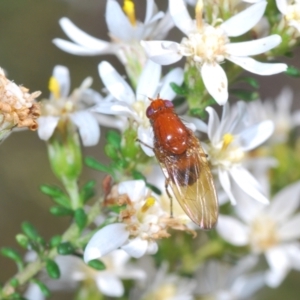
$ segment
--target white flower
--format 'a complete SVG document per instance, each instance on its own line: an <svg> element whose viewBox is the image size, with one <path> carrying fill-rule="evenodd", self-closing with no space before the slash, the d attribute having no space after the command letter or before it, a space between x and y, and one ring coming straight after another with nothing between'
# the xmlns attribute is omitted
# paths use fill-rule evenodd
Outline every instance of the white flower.
<svg viewBox="0 0 300 300"><path fill-rule="evenodd" d="M185 278L174 273L168 273L168 265L165 261L160 266L158 270L155 266L153 260L149 257L145 257L138 263L147 269L147 281L132 290L130 294L130 299L150 300L154 299L165 300L191 300L195 298L193 296L197 283L194 279L189 278Z"/></svg>
<svg viewBox="0 0 300 300"><path fill-rule="evenodd" d="M202 6L197 4L196 11L196 21L191 19L187 10L184 0L179 0L175 1L169 0L169 6L170 12L175 24L187 37L183 38L180 44L172 41L141 41L142 45L151 59L159 64L166 65L176 62L184 56L188 57L188 63L197 67L209 94L222 106L228 100L228 84L226 74L220 64L226 59L253 73L261 75L270 75L285 71L287 68L286 64L278 63L262 63L248 57L266 52L280 44L282 38L278 35L273 35L256 40L236 43L231 43L229 37L236 37L241 35L248 31L260 20L264 13L267 2L261 1L251 6L215 27L205 23L202 19Z"/></svg>
<svg viewBox="0 0 300 300"><path fill-rule="evenodd" d="M100 136L100 129L96 117L89 110L90 107L102 100L102 97L96 92L88 88L92 85L92 80L90 77L86 78L78 89L75 89L71 95L69 95L70 83L69 69L63 66L58 65L54 67L52 78L51 76L49 87L51 92L50 99L42 101L42 115L38 121L39 125L38 132L39 137L43 140L48 140L52 135L59 122L68 119L77 126L84 146L92 146L98 143Z"/></svg>
<svg viewBox="0 0 300 300"><path fill-rule="evenodd" d="M264 254L268 263L270 268L266 275L266 282L269 286L276 287L282 282L289 270L293 268L300 269L300 244L297 240L300 236L300 214L293 215L299 206L300 188L300 183L297 182L288 186L275 195L271 204L267 207L242 196L239 203L236 208L236 213L243 222L233 217L221 215L218 222L217 229L218 233L228 242L237 246L249 246L254 254Z"/></svg>
<svg viewBox="0 0 300 300"><path fill-rule="evenodd" d="M124 287L121 279L132 279L142 281L146 279L146 273L140 268L130 263L129 264L130 256L122 250L116 250L101 258L101 260L105 265L105 270L99 271L92 268L87 265L79 258L75 256L58 256L55 260L59 266L61 275L58 280L53 280L45 279L45 283L51 291L72 290L78 288L78 284L93 281L101 294L111 297L121 297L124 293ZM37 285L31 284L25 295L31 300L36 300L40 293L39 289Z"/></svg>
<svg viewBox="0 0 300 300"><path fill-rule="evenodd" d="M288 25L296 28L299 33L300 31L300 1L298 0L276 0L276 3L279 11L283 14L285 18L288 23Z"/></svg>
<svg viewBox="0 0 300 300"><path fill-rule="evenodd" d="M221 121L214 109L210 107L206 109L209 114L208 128L207 132L209 140L209 144L203 144L207 152L213 169L217 170L221 185L234 205L237 198L234 194L232 187L236 185L249 195L258 201L266 204L270 201L262 194L260 185L257 181L243 166L243 160L245 157L245 153L255 148L261 144L272 134L274 127L272 121L264 121L251 126L245 126L244 119L247 109L245 102L238 102L235 110L230 110L228 103L224 106Z"/></svg>
<svg viewBox="0 0 300 300"><path fill-rule="evenodd" d="M98 106L94 107L93 111L104 114L108 114L120 116L126 116L135 121L134 124L136 125L138 137L144 143L150 146L153 146L153 135L149 120L146 116L146 109L150 103L149 98L156 98L158 94L163 99L172 100L176 95L170 86L171 81L181 86L183 80L183 70L180 68L176 68L171 71L161 80L161 66L149 60L146 65L138 81L136 91L135 93L127 82L123 78L108 62L103 62L99 64L99 74L106 88L117 101L105 102L100 102ZM154 154L151 148L141 145L146 154L153 156ZM126 129L127 125L123 128Z"/></svg>
<svg viewBox="0 0 300 300"><path fill-rule="evenodd" d="M247 256L240 260L237 264L233 266L223 263L215 261L209 261L197 271L196 276L198 279L198 284L196 294L202 296L201 299L218 300L239 300L252 299L254 293L264 286L264 282L263 273L246 274L250 269L254 267L257 262L256 256Z"/></svg>
<svg viewBox="0 0 300 300"><path fill-rule="evenodd" d="M116 0L107 0L105 16L111 42L109 42L90 36L77 27L67 18L62 18L59 22L62 28L66 34L74 43L58 38L54 39L53 43L61 49L72 54L79 55L90 55L115 54L125 66L130 66L129 69L134 72L133 77L137 78L146 62L147 59L143 49L141 48L140 43L141 39L148 40L164 38L173 26L169 13L165 14L157 9L156 3L152 0L147 0L146 13L144 23L136 20L133 1L125 0L123 10L120 5Z"/></svg>
<svg viewBox="0 0 300 300"><path fill-rule="evenodd" d="M282 143L286 142L291 131L295 127L300 125L300 110L292 110L293 99L294 97L293 93L291 89L285 86L275 100L271 99L268 99L264 101L254 101L248 104L249 116L248 125L254 122L262 121L268 119L274 121L274 132L268 141L268 143L274 144L277 143Z"/></svg>
<svg viewBox="0 0 300 300"><path fill-rule="evenodd" d="M191 232L181 221L174 218L169 218L169 213L164 211L161 207L157 199L152 195L150 190L146 188L144 180L133 180L120 183L118 186L119 199L118 203L122 205L126 205L125 209L121 211L119 216L120 222L108 225L99 230L91 239L86 246L83 259L87 262L94 259L99 258L120 247L124 250L131 256L137 258L141 257L147 253L153 254L157 252L158 248L156 241L158 239L164 238L169 236L167 230L169 227L181 230L186 230Z"/></svg>

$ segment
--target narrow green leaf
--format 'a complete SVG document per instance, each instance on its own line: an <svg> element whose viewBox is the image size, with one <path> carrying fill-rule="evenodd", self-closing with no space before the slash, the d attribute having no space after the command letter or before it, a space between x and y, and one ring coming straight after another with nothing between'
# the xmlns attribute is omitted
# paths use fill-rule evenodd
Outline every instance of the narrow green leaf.
<svg viewBox="0 0 300 300"><path fill-rule="evenodd" d="M300 69L297 68L293 66L288 66L287 70L284 72L288 75L292 77L296 77L296 78L300 77Z"/></svg>
<svg viewBox="0 0 300 300"><path fill-rule="evenodd" d="M40 238L41 238L36 229L30 222L23 222L21 225L22 230L27 237L32 240L37 241L39 237Z"/></svg>
<svg viewBox="0 0 300 300"><path fill-rule="evenodd" d="M13 277L10 281L10 285L15 288L17 288L19 286L19 282L18 279L14 278Z"/></svg>
<svg viewBox="0 0 300 300"><path fill-rule="evenodd" d="M16 262L19 267L22 267L23 265L22 257L21 256L15 249L8 247L2 247L0 251L2 255Z"/></svg>
<svg viewBox="0 0 300 300"><path fill-rule="evenodd" d="M106 173L112 174L113 172L111 168L109 167L104 165L93 158L91 157L86 157L85 160L85 164L90 167L99 171Z"/></svg>
<svg viewBox="0 0 300 300"><path fill-rule="evenodd" d="M119 149L121 145L121 135L117 132L113 130L108 130L106 134L106 139L109 145L110 143L115 149Z"/></svg>
<svg viewBox="0 0 300 300"><path fill-rule="evenodd" d="M241 100L243 100L247 102L253 101L259 99L259 95L258 93L254 91L250 91L241 89L234 89L229 91L236 96Z"/></svg>
<svg viewBox="0 0 300 300"><path fill-rule="evenodd" d="M56 247L60 244L62 239L61 235L57 235L53 236L50 240L49 245L50 243L51 248Z"/></svg>
<svg viewBox="0 0 300 300"><path fill-rule="evenodd" d="M50 297L51 295L51 293L47 286L42 282L40 280L36 279L31 279L32 282L38 285L41 291L45 297Z"/></svg>
<svg viewBox="0 0 300 300"><path fill-rule="evenodd" d="M106 268L105 264L101 261L97 259L95 259L90 261L89 260L88 265L91 267L97 270L101 271L106 269Z"/></svg>
<svg viewBox="0 0 300 300"><path fill-rule="evenodd" d="M56 216L62 216L73 215L73 210L67 208L62 206L54 206L50 208L50 213Z"/></svg>
<svg viewBox="0 0 300 300"><path fill-rule="evenodd" d="M82 208L78 208L75 212L74 214L74 218L76 223L80 229L83 229L85 226L87 222L87 216L85 212Z"/></svg>
<svg viewBox="0 0 300 300"><path fill-rule="evenodd" d="M133 179L137 180L141 179L145 181L146 181L146 177L140 172L136 170L133 170L131 174L133 178Z"/></svg>
<svg viewBox="0 0 300 300"><path fill-rule="evenodd" d="M243 77L239 79L238 82L245 82L251 86L252 87L256 89L260 88L259 87L259 84L257 80L255 78L251 77Z"/></svg>
<svg viewBox="0 0 300 300"><path fill-rule="evenodd" d="M96 181L94 180L90 180L92 181L89 181L84 185L80 191L80 197L83 203L85 203L96 194L95 189Z"/></svg>
<svg viewBox="0 0 300 300"><path fill-rule="evenodd" d="M62 243L57 246L57 250L59 254L64 255L72 254L74 252L74 248L70 242L64 242Z"/></svg>
<svg viewBox="0 0 300 300"><path fill-rule="evenodd" d="M49 258L46 262L46 270L50 278L54 279L58 279L60 276L60 271L58 266L56 262L50 259Z"/></svg>
<svg viewBox="0 0 300 300"><path fill-rule="evenodd" d="M41 191L45 194L51 197L52 200L58 204L64 207L69 208L71 207L70 204L69 198L68 197L60 188L48 185L41 185L40 188Z"/></svg>
<svg viewBox="0 0 300 300"><path fill-rule="evenodd" d="M21 247L27 249L29 245L29 240L27 236L23 234L17 234L16 236L16 240Z"/></svg>
<svg viewBox="0 0 300 300"><path fill-rule="evenodd" d="M155 193L158 195L161 195L162 193L160 189L153 185L149 183L146 183L146 186L150 189Z"/></svg>
<svg viewBox="0 0 300 300"><path fill-rule="evenodd" d="M172 89L177 95L181 95L184 96L188 95L188 91L186 87L184 85L180 86L173 82L171 82L170 85Z"/></svg>
<svg viewBox="0 0 300 300"><path fill-rule="evenodd" d="M105 154L110 158L113 160L115 160L119 159L119 154L117 149L111 144L106 144L104 148Z"/></svg>

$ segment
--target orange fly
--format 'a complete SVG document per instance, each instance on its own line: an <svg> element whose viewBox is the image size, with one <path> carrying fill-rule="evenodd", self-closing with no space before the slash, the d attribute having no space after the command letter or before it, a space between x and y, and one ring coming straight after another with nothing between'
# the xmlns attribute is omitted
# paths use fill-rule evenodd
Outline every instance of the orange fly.
<svg viewBox="0 0 300 300"><path fill-rule="evenodd" d="M198 139L194 136L193 132L185 126L174 110L173 102L166 100L158 99L153 99L146 111L146 115L150 120L154 133L154 152L159 162L166 179L166 190L170 198L172 198L168 191L168 186L170 186L173 193L183 209L193 222L205 230L212 229L216 224L218 216L218 202L212 176L205 152L203 150Z"/></svg>

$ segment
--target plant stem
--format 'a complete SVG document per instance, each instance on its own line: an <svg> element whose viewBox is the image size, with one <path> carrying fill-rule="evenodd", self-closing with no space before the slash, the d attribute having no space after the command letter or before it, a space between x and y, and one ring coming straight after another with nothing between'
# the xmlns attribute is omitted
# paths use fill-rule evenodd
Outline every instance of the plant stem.
<svg viewBox="0 0 300 300"><path fill-rule="evenodd" d="M54 259L58 255L56 246L55 248L46 251L42 256L43 258L39 258L35 261L28 263L26 267L22 271L18 273L9 280L7 282L4 286L1 294L0 299L7 299L8 296L15 292L15 288L11 286L10 282L14 279L18 281L19 285L22 285L26 283L40 271L44 268L46 259ZM75 242L80 236L81 232L78 227L75 223L72 223L62 236L62 242ZM88 213L88 217L87 226L91 224L96 217L100 212L100 207L99 203L103 200L99 198L91 208Z"/></svg>
<svg viewBox="0 0 300 300"><path fill-rule="evenodd" d="M71 206L73 210L77 210L76 209L81 207L82 205L78 189L77 181L64 178L62 181L69 195L71 203Z"/></svg>

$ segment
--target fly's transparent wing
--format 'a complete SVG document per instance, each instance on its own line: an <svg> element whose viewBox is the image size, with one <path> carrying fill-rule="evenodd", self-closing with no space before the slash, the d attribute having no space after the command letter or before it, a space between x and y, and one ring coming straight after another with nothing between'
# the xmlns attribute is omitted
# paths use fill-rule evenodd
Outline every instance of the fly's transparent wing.
<svg viewBox="0 0 300 300"><path fill-rule="evenodd" d="M207 230L212 228L216 225L218 216L218 201L210 168L206 158L206 156L197 138L192 135L190 138L190 147L184 154L178 155L166 155L163 160L159 160L164 173L175 196L185 212L191 219L195 223L203 229Z"/></svg>

